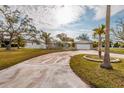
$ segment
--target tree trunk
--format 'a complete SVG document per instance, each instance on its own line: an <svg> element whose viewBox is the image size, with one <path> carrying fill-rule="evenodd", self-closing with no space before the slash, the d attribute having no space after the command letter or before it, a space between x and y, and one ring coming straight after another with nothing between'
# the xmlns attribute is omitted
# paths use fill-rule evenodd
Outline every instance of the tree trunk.
<svg viewBox="0 0 124 93"><path fill-rule="evenodd" d="M109 36L110 38L109 34L110 28L110 7L112 6L108 5L107 4L106 18L106 26L105 39L105 47L104 60L102 64L101 65L102 68L111 69L112 69L112 67L110 63L110 59L109 48L110 41Z"/></svg>
<svg viewBox="0 0 124 93"><path fill-rule="evenodd" d="M20 49L19 43L18 45L17 43L17 48Z"/></svg>
<svg viewBox="0 0 124 93"><path fill-rule="evenodd" d="M0 42L0 49L2 46L2 42Z"/></svg>
<svg viewBox="0 0 124 93"><path fill-rule="evenodd" d="M6 48L6 50L11 50L11 47L12 41L9 41L9 43Z"/></svg>
<svg viewBox="0 0 124 93"><path fill-rule="evenodd" d="M99 42L98 46L98 50L99 58L102 58L102 56L101 53L102 55L101 49L102 45L101 42L102 38L100 33L99 35L99 40L98 44Z"/></svg>
<svg viewBox="0 0 124 93"><path fill-rule="evenodd" d="M46 49L48 49L48 44L49 43L45 42L46 46Z"/></svg>
<svg viewBox="0 0 124 93"><path fill-rule="evenodd" d="M46 49L48 49L48 44L46 44Z"/></svg>

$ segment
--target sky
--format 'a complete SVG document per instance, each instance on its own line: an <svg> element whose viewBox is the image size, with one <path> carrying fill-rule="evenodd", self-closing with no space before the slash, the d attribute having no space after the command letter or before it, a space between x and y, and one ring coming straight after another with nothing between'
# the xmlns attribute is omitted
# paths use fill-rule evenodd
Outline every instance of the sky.
<svg viewBox="0 0 124 93"><path fill-rule="evenodd" d="M101 24L105 24L106 6L100 5L97 6L93 5L88 6L84 5L72 5L68 6L60 5L62 6L54 5L39 5L41 6L35 5L30 6L26 5L25 6L21 5L23 6L11 6L11 7L16 9L16 8L20 10L23 14L27 14L28 16L32 18L35 25L39 30L41 29L44 31L51 33L53 37L57 36L55 35L61 33L65 33L69 36L75 38L83 33L87 33L90 37L91 39L93 31L91 30L97 27ZM122 18L124 14L124 6L120 5L113 5L115 6L111 6L111 27L115 27L116 21L118 18Z"/></svg>

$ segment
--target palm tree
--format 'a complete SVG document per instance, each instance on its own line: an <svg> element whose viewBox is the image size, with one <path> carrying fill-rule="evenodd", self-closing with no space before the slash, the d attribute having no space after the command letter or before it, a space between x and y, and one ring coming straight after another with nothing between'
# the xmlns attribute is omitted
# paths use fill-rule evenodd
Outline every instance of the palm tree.
<svg viewBox="0 0 124 93"><path fill-rule="evenodd" d="M46 46L46 49L50 48L48 46L48 45L51 41L52 37L51 36L50 37L51 33L46 33L48 32L40 31L42 32L42 36L41 34L40 37L44 42Z"/></svg>
<svg viewBox="0 0 124 93"><path fill-rule="evenodd" d="M111 6L109 5L107 5L106 18L106 25L105 38L105 47L104 60L102 64L101 65L102 68L111 69L112 69L112 67L110 63L110 56L109 47L110 43L109 45L110 41L110 35L109 37L110 28L110 18Z"/></svg>
<svg viewBox="0 0 124 93"><path fill-rule="evenodd" d="M87 34L82 34L78 36L77 39L80 40L89 40L89 38Z"/></svg>
<svg viewBox="0 0 124 93"><path fill-rule="evenodd" d="M93 34L95 38L98 34L99 43L98 41L98 52L99 58L103 57L101 56L102 50L101 52L102 42L102 34L106 33L104 32L105 28L105 24L104 26L103 24L98 28L93 29L94 33Z"/></svg>

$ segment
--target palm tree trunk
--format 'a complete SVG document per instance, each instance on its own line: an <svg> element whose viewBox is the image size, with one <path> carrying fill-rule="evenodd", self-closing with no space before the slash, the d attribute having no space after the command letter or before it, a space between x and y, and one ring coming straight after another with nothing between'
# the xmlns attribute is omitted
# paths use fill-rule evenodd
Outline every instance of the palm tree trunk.
<svg viewBox="0 0 124 93"><path fill-rule="evenodd" d="M99 58L102 58L101 53L102 55L101 49L102 46L101 43L102 38L100 33L99 35L99 40L98 44L99 42L98 46L98 50Z"/></svg>
<svg viewBox="0 0 124 93"><path fill-rule="evenodd" d="M48 43L46 39L45 43L46 45L46 49L48 49Z"/></svg>
<svg viewBox="0 0 124 93"><path fill-rule="evenodd" d="M109 49L110 41L109 36L110 38L109 34L110 28L110 10L111 6L109 5L107 5L106 18L106 26L105 39L105 47L104 60L102 64L101 65L102 68L111 69L112 69L112 67L110 63L110 56Z"/></svg>

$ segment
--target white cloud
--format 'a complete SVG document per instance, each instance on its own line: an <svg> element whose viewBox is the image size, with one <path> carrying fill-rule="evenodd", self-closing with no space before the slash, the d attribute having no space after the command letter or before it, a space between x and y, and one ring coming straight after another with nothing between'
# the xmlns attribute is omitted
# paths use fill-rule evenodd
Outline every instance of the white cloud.
<svg viewBox="0 0 124 93"><path fill-rule="evenodd" d="M58 24L62 25L60 24L64 25L62 24L67 24L78 20L80 18L81 14L84 14L85 12L85 7L81 8L83 7L77 6L65 6L65 7L57 9L56 14L56 16L55 16L57 20Z"/></svg>
<svg viewBox="0 0 124 93"><path fill-rule="evenodd" d="M23 12L24 14L28 14L29 16L29 17L33 18L35 24L38 28L49 29L54 29L60 27L62 25L66 25L73 22L78 20L81 15L85 13L85 8L80 6L48 6L43 5L39 6L11 6L17 8Z"/></svg>
<svg viewBox="0 0 124 93"><path fill-rule="evenodd" d="M34 22L37 27L37 28L42 29L55 29L64 25L68 25L68 24L76 21L79 20L81 15L85 14L86 10L85 6L78 6L80 5L72 6L74 5L70 6L56 6L44 5L36 6L27 5L25 6L13 6L11 7L17 8L23 12L24 14L28 14L29 16L29 17L33 18ZM91 9L93 9L95 14L93 19L95 20L99 20L103 18L105 18L106 10L106 6L100 5L102 6L98 5L100 6L86 6L89 7ZM112 10L111 16L112 15L113 15L117 13L122 10L124 10L124 6L112 6L111 10Z"/></svg>
<svg viewBox="0 0 124 93"><path fill-rule="evenodd" d="M89 8L94 10L95 14L94 18L95 20L99 20L103 18L105 18L106 12L106 6L100 5L102 6L88 6ZM115 5L111 6L111 16L112 16L121 11L124 10L124 6L120 5Z"/></svg>
<svg viewBox="0 0 124 93"><path fill-rule="evenodd" d="M25 6L12 6L13 8L17 8L22 11L22 13L30 15L28 16L32 18L33 18L34 22L37 27L37 28L45 30L48 32L52 33L53 37L54 36L59 33L65 32L67 34L71 37L75 37L74 38L83 33L87 33L90 36L92 36L92 34L91 30L88 29L76 28L78 26L75 26L75 29L71 28L72 25L67 25L70 23L72 23L80 19L80 16L86 13L86 7L84 6L77 6L79 5L73 6L51 6L47 5L46 7L46 5L34 6L35 5L31 6L27 5ZM86 6L89 8L93 10L95 15L94 16L92 20L91 18L91 22L93 20L99 20L103 18L105 18L106 10L106 6L100 5L102 6ZM112 12L111 14L112 16L123 10L124 10L124 6L112 6L111 8ZM65 29L61 30L56 30L54 29L60 28L62 27ZM69 26L69 28L64 28L64 26Z"/></svg>

